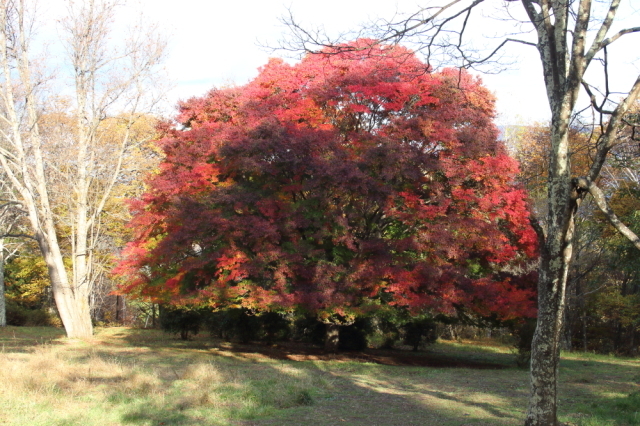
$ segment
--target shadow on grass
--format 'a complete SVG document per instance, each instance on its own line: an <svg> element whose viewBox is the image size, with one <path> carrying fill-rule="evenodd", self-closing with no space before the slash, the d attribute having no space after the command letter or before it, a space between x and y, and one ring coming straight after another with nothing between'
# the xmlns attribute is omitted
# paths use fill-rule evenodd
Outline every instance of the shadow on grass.
<svg viewBox="0 0 640 426"><path fill-rule="evenodd" d="M425 391L426 393L434 397L439 399L452 401L456 403L464 405L468 407L476 407L489 413L493 416L499 418L507 418L508 416L504 412L497 409L491 404L482 402L477 402L465 400L456 396L442 392Z"/></svg>
<svg viewBox="0 0 640 426"><path fill-rule="evenodd" d="M258 354L270 359L299 361L310 360L335 360L376 363L386 365L425 366L443 368L503 369L516 367L515 354L510 352L504 352L504 348L485 346L481 344L467 345L468 344L447 341L428 346L426 350L417 352L399 349L387 350L367 350L363 352L342 352L338 355L326 354L322 348L306 344L297 344L281 343L277 345L229 343L200 334L187 341L180 340L177 336L165 333L159 330L145 329L112 328L110 336L123 340L127 345L136 347L209 350L216 349L228 350L239 354L248 353ZM581 368L595 362L599 365L619 366L619 359L610 363L607 356L602 356L586 354L584 359L579 355L580 359L568 359L564 357L561 361L562 368Z"/></svg>
<svg viewBox="0 0 640 426"><path fill-rule="evenodd" d="M290 425L311 424L321 426L340 424L361 425L417 425L434 424L451 425L470 424L503 425L520 424L519 417L512 409L526 402L526 393L513 394L512 390L526 381L526 372L508 368L513 362L512 356L491 351L462 351L456 352L455 348L417 353L406 351L373 350L328 354L319 348L306 345L286 344L273 345L255 344L248 345L227 343L216 340L203 340L199 337L187 342L164 338L163 343L147 341L137 333L121 337L133 344L160 350L162 346L206 351L214 359L225 359L230 362L222 371L221 382L241 382L243 398L259 401L254 409L236 410L230 408L224 416L246 425ZM284 404L275 397L272 401L268 395L286 391L277 388L283 383L299 380L301 376L309 376L331 385L295 390L299 393ZM484 385L493 375L492 370L502 371L513 383L491 384L505 391L498 397L492 396L489 388ZM380 379L379 383L368 383L356 377L369 376ZM149 420L164 420L156 410L150 414L147 406ZM455 395L461 388L465 389L462 396ZM190 421L190 413L182 423ZM167 410L176 410L167 403ZM462 382L455 376L466 377ZM253 375L259 369L259 378ZM181 377L179 372L174 374L175 378ZM232 371L241 368L241 373ZM134 419L141 413L135 412Z"/></svg>
<svg viewBox="0 0 640 426"><path fill-rule="evenodd" d="M121 378L87 379L90 384L105 387L107 398L102 404L116 415L120 423L130 425L253 425L257 426L332 425L374 426L417 425L521 425L528 395L528 372L499 363L491 369L476 367L489 360L505 360L510 354L460 349L454 345L437 347L423 353L375 351L329 355L319 349L282 345L276 346L227 344L200 336L191 341L184 342L156 331L110 329L98 331L94 345L79 344L72 356L80 362L95 356L127 365ZM640 414L633 410L640 397L605 398L606 393L627 394L633 389L638 363L630 361L563 359L560 412L570 423L587 426L602 424L631 425ZM23 343L30 346L33 335L26 332ZM440 365L424 363L425 359L433 363L434 358L445 360ZM602 419L601 423L586 423L595 419ZM143 377L147 371L151 379Z"/></svg>
<svg viewBox="0 0 640 426"><path fill-rule="evenodd" d="M125 330L112 333L112 337L121 339L131 346L151 348L195 349L209 351L213 350L230 351L241 357L270 359L275 360L308 361L349 361L401 366L422 366L446 368L501 369L514 366L514 355L489 351L485 353L480 350L476 351L462 351L450 350L444 346L419 352L397 349L388 350L378 349L368 349L364 351L346 351L335 354L326 352L323 348L304 343L288 342L279 342L276 346L262 343L246 344L225 342L218 339L198 335L187 341L181 340L169 334L164 334L156 330L133 330L129 333Z"/></svg>
<svg viewBox="0 0 640 426"><path fill-rule="evenodd" d="M528 396L527 373L517 369L495 371L462 369L458 370L376 365L352 365L348 363L338 366L331 362L289 362L242 360L234 357L219 365L220 382L234 384L237 397L232 396L212 413L208 409L208 402L201 403L202 393L186 391L179 400L167 400L163 405L153 401L124 408L120 419L123 424L182 425L209 425L284 426L305 425L326 426L344 424L355 426L438 425L448 426L475 425L520 425ZM637 398L622 398L604 399L600 393L581 389L581 401L598 401L584 408L584 404L563 404L561 414L584 413L589 416L575 425L637 425ZM308 384L293 390L286 390L282 384L300 380L305 375L321 385ZM175 386L182 374L179 366L177 372L166 376L164 386ZM572 394L574 386L569 385L562 394ZM243 401L249 401L249 407L238 407ZM287 392L293 395L288 398L282 396ZM226 357L219 353L215 358Z"/></svg>
<svg viewBox="0 0 640 426"><path fill-rule="evenodd" d="M186 415L179 411L174 411L169 407L163 407L156 404L145 404L133 408L121 417L121 421L125 424L130 424L134 425L139 424L158 426L163 425L174 425L179 426L186 425L209 425L226 424L224 423L209 423L205 417L194 417Z"/></svg>
<svg viewBox="0 0 640 426"><path fill-rule="evenodd" d="M323 395L316 397L312 408L299 408L278 413L272 417L242 422L246 426L257 426L278 425L282 426L307 425L325 426L346 424L355 426L436 425L456 426L465 425L515 425L520 423L519 416L496 407L490 402L473 401L474 392L462 392L466 395L456 396L450 380L451 369L440 370L440 374L430 375L418 375L410 374L419 370L431 370L421 367L371 366L367 375L366 367L362 368L355 367L353 373L347 368L342 370L333 368L329 365L320 367L319 363L303 363L315 374L324 374L332 380L332 387ZM508 403L518 406L518 401L513 400ZM490 373L484 369L481 374Z"/></svg>
<svg viewBox="0 0 640 426"><path fill-rule="evenodd" d="M497 364L487 364L464 355L449 361L442 354L418 353L399 351L367 351L363 353L326 354L319 348L296 345L240 345L200 339L185 342L174 339L151 340L138 331L128 334L124 331L112 331L112 337L128 342L121 349L128 353L133 348L147 348L139 358L131 356L131 362L153 363L162 381L161 388L173 390L165 394L162 405L150 397L145 404L121 401L118 409L121 413L120 421L125 424L220 425L224 424L253 425L315 425L322 426L345 424L357 426L438 424L445 425L504 425L519 424L518 418L490 403L473 399L476 392L488 392L481 384L483 379L492 376L496 371L523 376L522 372ZM190 380L199 380L189 375L189 367L205 359L212 363L218 375L210 390L206 382L195 388L188 388ZM108 348L93 349L93 357L114 358ZM468 382L452 384L452 377L474 375L474 385ZM456 396L459 386L467 386L469 396ZM222 400L210 401L211 394L218 392L225 396ZM112 400L120 398L121 392L113 388ZM510 400L506 405L519 403Z"/></svg>

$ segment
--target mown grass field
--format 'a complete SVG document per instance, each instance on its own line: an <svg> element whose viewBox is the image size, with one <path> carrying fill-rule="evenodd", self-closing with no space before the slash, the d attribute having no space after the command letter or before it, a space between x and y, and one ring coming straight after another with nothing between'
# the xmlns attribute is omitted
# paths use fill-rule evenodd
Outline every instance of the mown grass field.
<svg viewBox="0 0 640 426"><path fill-rule="evenodd" d="M342 360L317 360L297 361L269 358L247 347L242 349L201 336L189 342L183 342L157 331L120 328L99 329L90 341L66 340L61 329L8 327L0 330L0 425L154 425L319 425L421 425L520 425L527 404L528 372L515 367L514 358L508 347L440 342L417 356L453 359L471 364L488 363L492 368L444 368L384 365ZM640 425L640 360L581 354L565 354L562 361L560 391L560 419L568 425L589 426Z"/></svg>

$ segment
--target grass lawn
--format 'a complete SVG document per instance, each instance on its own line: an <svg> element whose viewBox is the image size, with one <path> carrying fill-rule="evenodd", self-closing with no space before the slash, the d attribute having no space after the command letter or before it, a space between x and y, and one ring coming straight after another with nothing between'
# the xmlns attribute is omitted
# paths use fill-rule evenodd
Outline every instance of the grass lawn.
<svg viewBox="0 0 640 426"><path fill-rule="evenodd" d="M415 359L454 360L456 367L444 367L384 365L341 357L331 360L306 356L302 362L293 354L281 353L280 360L265 356L265 351L223 343L200 336L187 343L157 331L120 328L97 329L94 339L84 341L64 339L62 329L7 327L0 330L0 425L114 425L283 425L360 425L365 426L408 425L520 425L526 408L528 389L528 372L515 367L514 358L507 347L462 343L437 343ZM581 354L565 354L562 358L560 392L560 420L569 425L586 426L640 425L640 360Z"/></svg>

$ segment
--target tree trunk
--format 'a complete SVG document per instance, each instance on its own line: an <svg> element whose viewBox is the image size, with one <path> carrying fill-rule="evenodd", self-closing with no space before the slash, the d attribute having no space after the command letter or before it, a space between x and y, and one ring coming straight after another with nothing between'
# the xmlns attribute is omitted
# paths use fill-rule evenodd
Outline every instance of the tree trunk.
<svg viewBox="0 0 640 426"><path fill-rule="evenodd" d="M126 317L126 298L122 295L116 295L115 320L118 325L125 325ZM155 317L154 319L154 325L155 323ZM155 312L152 313L155 315Z"/></svg>
<svg viewBox="0 0 640 426"><path fill-rule="evenodd" d="M133 146L131 127L146 114L142 111L151 112L160 99L150 80L156 81L158 64L162 61L165 45L164 38L142 26L134 27L123 51L111 50L108 43L119 2L97 0L72 2L67 9L69 15L58 21L64 33L63 39L69 54L67 68L74 71L76 103L73 108L76 120L76 131L74 137L62 136L58 142L64 142L73 158L51 159L58 151L51 151L49 137L59 138L57 134L47 135L41 133L42 118L51 102L43 91L38 90L45 82L32 69L33 62L29 49L34 22L30 20L32 1L3 1L0 10L0 72L3 76L0 86L0 117L4 124L0 160L7 182L27 213L33 233L45 259L50 276L52 292L68 337L88 337L92 335L91 313L89 299L95 277L93 250L102 230L100 219L120 175L127 150ZM102 128L117 105L127 108L117 117L123 123L112 129ZM70 242L61 246L57 236L61 226L70 228ZM104 145L112 136L115 129L119 141L113 150ZM50 173L57 168L67 174L62 180ZM63 118L68 113L56 110ZM110 164L103 168L105 160Z"/></svg>
<svg viewBox="0 0 640 426"><path fill-rule="evenodd" d="M37 226L40 223L36 214L30 217L33 229L37 230L35 236L48 269L51 286L56 306L68 338L87 338L93 336L93 327L90 314L89 297L88 289L79 287L70 282L55 232L52 218L46 218L44 222L51 222L49 226L54 236L44 234Z"/></svg>
<svg viewBox="0 0 640 426"><path fill-rule="evenodd" d="M325 340L325 345L324 347L326 352L334 353L338 352L339 346L339 337L340 325L333 323L326 323Z"/></svg>
<svg viewBox="0 0 640 426"><path fill-rule="evenodd" d="M571 181L569 155L568 124L573 105L572 100L552 98L552 84L548 84L550 104L556 107L552 120L552 135L550 159L548 191L547 234L542 240L541 254L538 283L538 315L537 324L532 343L531 362L531 392L524 426L557 426L557 383L559 371L560 347L565 313L566 295L569 267L572 259L575 212L580 202Z"/></svg>
<svg viewBox="0 0 640 426"><path fill-rule="evenodd" d="M557 426L557 382L559 370L560 346L560 337L562 330L562 315L559 311L558 306L563 304L562 297L557 291L541 292L539 294L539 307L536 331L533 338L531 356L531 392L530 403L525 423L526 426ZM547 279L539 283L540 287L550 285L553 281Z"/></svg>
<svg viewBox="0 0 640 426"><path fill-rule="evenodd" d="M127 308L126 297L124 296L122 296L122 311L121 315L122 321L122 325L125 326L127 321Z"/></svg>
<svg viewBox="0 0 640 426"><path fill-rule="evenodd" d="M4 273L4 239L0 238L0 327L6 327L6 309L5 296Z"/></svg>
<svg viewBox="0 0 640 426"><path fill-rule="evenodd" d="M587 328L587 317L586 308L583 313L583 322L582 326L583 330L583 351L586 353L588 350Z"/></svg>
<svg viewBox="0 0 640 426"><path fill-rule="evenodd" d="M563 329L562 338L561 350L573 352L573 334L574 316L573 303L575 300L575 298L567 298L565 312L564 325Z"/></svg>
<svg viewBox="0 0 640 426"><path fill-rule="evenodd" d="M121 321L121 312L120 303L122 296L118 295L116 295L115 312L115 322L120 325Z"/></svg>

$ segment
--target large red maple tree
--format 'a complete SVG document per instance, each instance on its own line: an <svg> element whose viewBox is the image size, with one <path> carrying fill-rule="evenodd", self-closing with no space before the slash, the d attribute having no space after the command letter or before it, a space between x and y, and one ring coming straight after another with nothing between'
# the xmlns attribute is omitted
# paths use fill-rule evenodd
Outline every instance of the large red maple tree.
<svg viewBox="0 0 640 426"><path fill-rule="evenodd" d="M536 236L529 224L525 192L514 183L518 168L498 138L492 96L475 77L458 70L432 71L410 51L400 46L372 46L369 40L359 40L344 48L307 56L294 66L273 58L254 80L244 86L213 90L204 97L182 102L177 120L184 128L166 125L158 143L166 155L159 171L148 178L148 192L131 202L135 239L126 247L116 272L127 279L123 291L174 303L233 304L259 309L303 307L317 313L328 322L346 321L360 310L381 301L449 315L462 308L481 316L494 315L503 319L535 315L534 293L535 281L511 272L536 256Z"/></svg>

